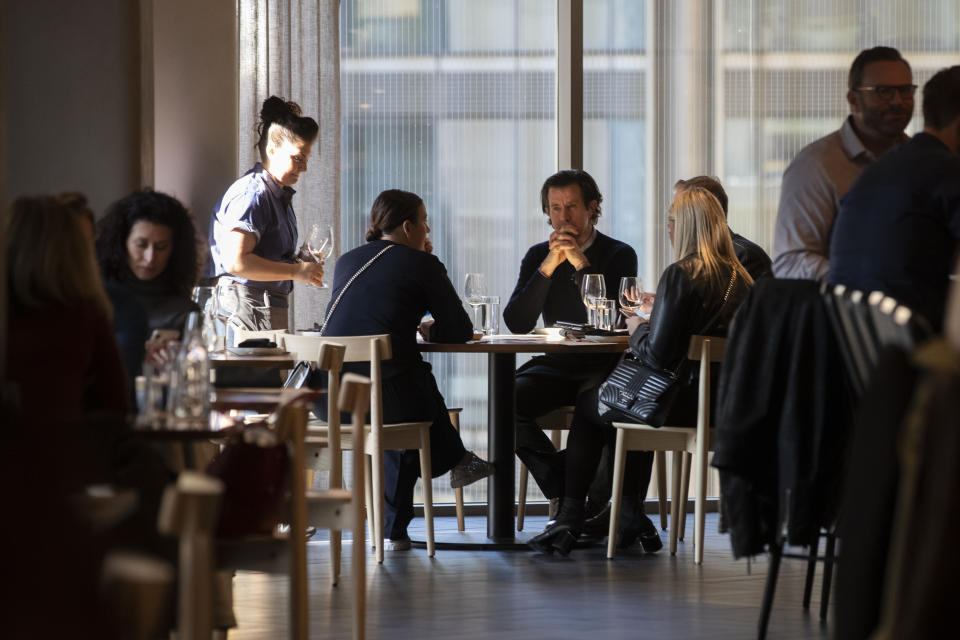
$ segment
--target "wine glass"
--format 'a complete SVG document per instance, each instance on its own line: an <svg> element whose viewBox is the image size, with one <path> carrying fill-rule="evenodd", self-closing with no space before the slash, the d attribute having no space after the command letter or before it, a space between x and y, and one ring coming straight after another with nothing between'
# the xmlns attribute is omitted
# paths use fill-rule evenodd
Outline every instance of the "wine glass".
<svg viewBox="0 0 960 640"><path fill-rule="evenodd" d="M581 295L588 312L588 323L592 326L597 327L596 310L596 300L606 298L606 290L604 278L603 274L585 274L581 283Z"/></svg>
<svg viewBox="0 0 960 640"><path fill-rule="evenodd" d="M618 298L621 311L625 317L636 315L641 308L643 290L642 287L642 281L640 277L622 277L620 281L619 294Z"/></svg>
<svg viewBox="0 0 960 640"><path fill-rule="evenodd" d="M483 303L483 299L487 294L486 280L484 274L480 273L468 273L465 278L464 293L467 304L472 307L474 318L474 327L476 331L481 325L478 315L479 307Z"/></svg>
<svg viewBox="0 0 960 640"><path fill-rule="evenodd" d="M304 246L307 255L316 262L323 264L333 255L335 247L333 226L325 226L322 231L320 224L313 224L307 240ZM320 289L329 288L325 281L322 285L310 285Z"/></svg>

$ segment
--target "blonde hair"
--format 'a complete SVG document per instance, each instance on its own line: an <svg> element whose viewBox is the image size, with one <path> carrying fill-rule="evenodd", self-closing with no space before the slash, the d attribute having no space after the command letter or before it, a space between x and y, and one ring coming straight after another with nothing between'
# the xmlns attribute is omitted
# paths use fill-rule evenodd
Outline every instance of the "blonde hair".
<svg viewBox="0 0 960 640"><path fill-rule="evenodd" d="M47 196L20 197L11 204L6 233L8 278L11 299L25 307L34 309L49 305L69 305L85 301L93 302L108 318L112 318L112 308L103 287L90 237L83 228L82 218L56 198Z"/></svg>
<svg viewBox="0 0 960 640"><path fill-rule="evenodd" d="M688 187L678 193L669 209L669 218L674 221L674 258L676 262L685 261L689 266L691 278L703 275L716 286L726 288L730 268L745 282L752 285L753 279L737 259L721 204L713 194L701 187Z"/></svg>

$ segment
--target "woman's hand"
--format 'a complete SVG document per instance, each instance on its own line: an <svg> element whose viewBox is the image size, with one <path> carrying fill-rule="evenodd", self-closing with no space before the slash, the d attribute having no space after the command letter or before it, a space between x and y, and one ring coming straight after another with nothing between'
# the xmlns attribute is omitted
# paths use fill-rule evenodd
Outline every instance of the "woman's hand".
<svg viewBox="0 0 960 640"><path fill-rule="evenodd" d="M160 369L164 368L173 359L173 355L179 350L180 341L163 338L156 338L145 341L145 352L144 363Z"/></svg>
<svg viewBox="0 0 960 640"><path fill-rule="evenodd" d="M429 237L425 238L424 250L426 253L431 254L433 253L433 245Z"/></svg>
<svg viewBox="0 0 960 640"><path fill-rule="evenodd" d="M419 333L424 341L430 342L430 338L431 330L435 320L431 317L421 322L418 328Z"/></svg>
<svg viewBox="0 0 960 640"><path fill-rule="evenodd" d="M628 316L625 320L629 335L632 335L640 325L647 322L647 320L637 315L632 316Z"/></svg>
<svg viewBox="0 0 960 640"><path fill-rule="evenodd" d="M296 265L298 268L294 279L299 281L318 286L322 286L324 272L322 263L310 262L303 262Z"/></svg>

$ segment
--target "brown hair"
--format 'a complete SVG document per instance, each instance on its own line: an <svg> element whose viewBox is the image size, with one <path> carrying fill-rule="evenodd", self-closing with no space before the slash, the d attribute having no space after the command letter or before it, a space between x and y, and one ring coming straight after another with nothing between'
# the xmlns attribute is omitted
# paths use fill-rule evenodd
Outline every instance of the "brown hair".
<svg viewBox="0 0 960 640"><path fill-rule="evenodd" d="M591 213L590 223L595 225L602 214L601 205L603 198L595 181L590 174L585 171L577 169L569 169L557 172L546 179L541 188L541 206L544 214L549 215L548 209L549 205L548 198L549 189L574 185L579 186L584 206L589 209L590 203L596 201L596 207Z"/></svg>
<svg viewBox="0 0 960 640"><path fill-rule="evenodd" d="M390 233L406 221L415 221L423 201L419 196L411 192L393 189L381 192L374 201L370 214L370 223L366 232L366 238L368 242L378 240L386 233Z"/></svg>
<svg viewBox="0 0 960 640"><path fill-rule="evenodd" d="M728 197L719 180L711 176L701 175L686 180L680 179L674 184L674 189L678 191L683 191L693 187L699 187L705 189L717 198L725 216L728 212Z"/></svg>
<svg viewBox="0 0 960 640"><path fill-rule="evenodd" d="M6 234L8 274L11 298L24 307L34 309L49 305L69 305L85 301L93 302L108 318L112 316L112 308L105 293L89 237L83 230L81 217L54 197L49 196L20 197L11 204Z"/></svg>
<svg viewBox="0 0 960 640"><path fill-rule="evenodd" d="M696 277L702 274L718 287L726 286L724 272L729 273L728 269L733 269L742 280L752 285L753 279L737 259L719 200L711 193L702 187L691 187L678 193L669 210L669 217L675 221L674 234L674 258L676 262L685 261L690 265L690 277Z"/></svg>

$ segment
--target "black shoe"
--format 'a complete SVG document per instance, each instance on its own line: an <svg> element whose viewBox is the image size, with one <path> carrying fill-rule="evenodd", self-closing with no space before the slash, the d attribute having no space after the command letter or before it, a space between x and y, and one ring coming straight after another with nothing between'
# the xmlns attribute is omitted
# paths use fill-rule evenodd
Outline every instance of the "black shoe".
<svg viewBox="0 0 960 640"><path fill-rule="evenodd" d="M611 504L608 502L606 506L597 514L585 520L581 535L584 537L601 539L608 535L610 518Z"/></svg>
<svg viewBox="0 0 960 640"><path fill-rule="evenodd" d="M618 548L624 549L630 547L639 540L640 543L645 553L651 554L662 549L663 544L655 525L646 515L641 513L628 527L621 526L619 530Z"/></svg>
<svg viewBox="0 0 960 640"><path fill-rule="evenodd" d="M570 551L576 542L577 535L569 524L555 524L549 526L542 532L528 541L528 545L534 550L547 555L552 555L555 550L565 557L568 556Z"/></svg>
<svg viewBox="0 0 960 640"><path fill-rule="evenodd" d="M517 456L527 468L544 495L548 499L560 497L563 493L564 475L564 457L563 452L548 452L538 451L525 447L519 447L516 451Z"/></svg>
<svg viewBox="0 0 960 640"><path fill-rule="evenodd" d="M555 550L563 556L567 556L576 542L583 524L583 514L584 504L583 500L573 500L565 498L561 500L555 523L551 524L541 533L529 540L528 545L533 549L550 556Z"/></svg>

